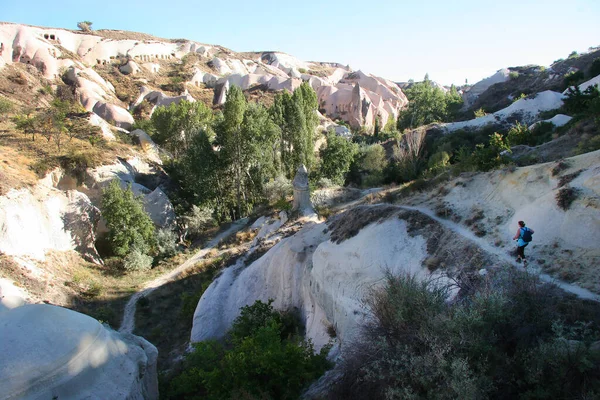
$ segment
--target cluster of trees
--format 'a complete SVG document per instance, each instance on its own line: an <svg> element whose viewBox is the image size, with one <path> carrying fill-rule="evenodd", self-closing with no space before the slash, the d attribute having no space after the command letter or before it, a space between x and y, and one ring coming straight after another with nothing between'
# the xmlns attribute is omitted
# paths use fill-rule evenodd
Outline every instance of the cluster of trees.
<svg viewBox="0 0 600 400"><path fill-rule="evenodd" d="M453 84L450 91L446 92L434 84L426 75L425 80L414 84L403 90L409 101L407 109L400 113L397 124L399 130L410 129L436 122L446 122L454 120L463 104L462 98Z"/></svg>
<svg viewBox="0 0 600 400"><path fill-rule="evenodd" d="M291 180L299 164L305 164L310 169L315 166L314 147L314 134L318 121L316 113L317 105L316 94L307 83L303 83L293 94L285 92L276 95L273 105L268 109L261 104L249 103L239 87L233 86L229 89L223 111L215 114L201 102L190 103L185 101L165 107L160 107L152 114L150 131L155 141L173 154L174 158L170 169L180 184L186 201L190 204L212 207L219 219L235 219L248 215L253 206L265 199L265 184L281 175Z"/></svg>
<svg viewBox="0 0 600 400"><path fill-rule="evenodd" d="M154 224L144 209L142 200L134 195L130 185L125 189L121 187L120 180L115 179L103 190L101 207L102 215L109 231L107 237L111 254L122 260L123 269L130 271L151 269L153 260L151 254L156 251L157 243Z"/></svg>
<svg viewBox="0 0 600 400"><path fill-rule="evenodd" d="M87 137L93 145L95 143L99 133L99 128L95 127L90 127L86 118L88 114L74 96L73 89L65 85L59 85L55 94L51 90L41 89L42 94L49 94L54 95L49 107L38 111L33 108L26 108L23 112L16 115L12 118L15 125L16 129L27 135L31 135L33 142L38 134L43 137L49 142L54 142L59 154L66 139L69 141L75 137ZM9 107L7 113L14 108Z"/></svg>
<svg viewBox="0 0 600 400"><path fill-rule="evenodd" d="M225 342L211 341L201 342L194 345L194 351L187 356L182 373L170 381L169 386L160 392L167 399L240 399L246 398L277 399L297 399L305 387L325 372L330 366L326 358L329 348L325 346L319 353L315 353L312 343L299 335L300 327L296 318L290 313L281 313L272 309L272 300L267 303L256 301L253 305L242 308L240 316L235 320Z"/></svg>

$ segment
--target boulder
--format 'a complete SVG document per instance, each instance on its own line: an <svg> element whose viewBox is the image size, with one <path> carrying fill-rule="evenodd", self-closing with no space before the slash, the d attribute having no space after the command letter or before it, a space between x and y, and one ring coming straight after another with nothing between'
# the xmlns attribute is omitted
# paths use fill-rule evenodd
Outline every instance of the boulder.
<svg viewBox="0 0 600 400"><path fill-rule="evenodd" d="M156 189L143 197L144 204L144 208L156 226L160 228L167 228L174 225L176 217L174 208L166 194L159 188Z"/></svg>
<svg viewBox="0 0 600 400"><path fill-rule="evenodd" d="M106 327L93 318L64 308L43 304L21 306L0 312L0 352L2 359L0 366L0 398L5 399L124 399L158 399L158 384L156 366L158 351L153 345L142 338L131 334L121 334Z"/></svg>
<svg viewBox="0 0 600 400"><path fill-rule="evenodd" d="M126 129L130 129L134 122L135 122L133 117L128 111L121 107L114 104L105 103L101 102L97 102L91 110L105 120L113 124L117 127Z"/></svg>
<svg viewBox="0 0 600 400"><path fill-rule="evenodd" d="M127 63L119 67L119 69L123 74L128 75L133 75L137 74L140 70L140 68L137 63L131 60L130 59Z"/></svg>

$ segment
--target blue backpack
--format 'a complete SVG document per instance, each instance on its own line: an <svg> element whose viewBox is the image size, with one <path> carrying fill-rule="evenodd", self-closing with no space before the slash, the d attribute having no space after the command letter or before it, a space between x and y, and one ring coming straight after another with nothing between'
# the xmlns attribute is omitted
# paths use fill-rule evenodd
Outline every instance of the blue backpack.
<svg viewBox="0 0 600 400"><path fill-rule="evenodd" d="M533 233L529 228L525 227L523 228L521 228L521 237L524 242L528 243L532 241L532 235Z"/></svg>

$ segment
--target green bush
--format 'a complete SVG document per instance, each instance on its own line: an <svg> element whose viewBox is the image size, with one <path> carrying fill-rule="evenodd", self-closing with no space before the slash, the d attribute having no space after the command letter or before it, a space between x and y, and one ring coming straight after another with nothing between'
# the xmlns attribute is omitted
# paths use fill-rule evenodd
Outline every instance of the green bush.
<svg viewBox="0 0 600 400"><path fill-rule="evenodd" d="M326 147L320 149L321 164L320 171L321 176L329 179L333 182L339 185L343 185L345 181L346 175L349 171L352 163L357 153L358 146L347 139L339 136L332 132L327 135Z"/></svg>
<svg viewBox="0 0 600 400"><path fill-rule="evenodd" d="M504 399L591 398L600 392L600 353L590 350L590 344L598 338L598 315L591 306L564 298L551 285L543 285L537 277L516 271L494 274L485 284L478 284L476 280L468 279L467 294L447 302L447 288L434 280L421 282L411 276L389 277L384 288L373 293L367 301L370 320L360 339L351 346L353 350L343 361L341 374L328 399L362 399L387 398L410 399Z"/></svg>
<svg viewBox="0 0 600 400"><path fill-rule="evenodd" d="M0 97L0 122L5 120L6 116L7 115L13 111L14 107L13 103L7 99Z"/></svg>
<svg viewBox="0 0 600 400"><path fill-rule="evenodd" d="M129 272L138 271L146 271L151 269L153 260L151 256L145 254L141 251L134 247L130 249L128 254L124 257L122 265L125 270Z"/></svg>
<svg viewBox="0 0 600 400"><path fill-rule="evenodd" d="M306 386L321 375L329 366L326 358L327 346L319 353L315 354L312 343L308 340L302 340L298 335L298 326L292 314L280 313L272 309L272 300L267 303L257 301L251 306L242 307L240 316L235 320L225 343L214 341L201 342L194 345L194 351L186 357L184 372L172 380L164 396L169 399L229 399L240 398L297 399Z"/></svg>
<svg viewBox="0 0 600 400"><path fill-rule="evenodd" d="M564 79L563 80L563 84L565 88L578 85L584 81L584 74L582 71L578 70L579 71L573 71L565 75Z"/></svg>
<svg viewBox="0 0 600 400"><path fill-rule="evenodd" d="M280 175L266 183L263 188L264 195L269 203L273 203L281 199L284 199L292 194L293 188L290 180L283 175Z"/></svg>
<svg viewBox="0 0 600 400"><path fill-rule="evenodd" d="M156 233L156 249L159 257L170 257L174 255L178 252L178 248L177 243L178 238L176 233L169 229L159 229Z"/></svg>
<svg viewBox="0 0 600 400"><path fill-rule="evenodd" d="M130 185L124 191L121 187L118 179L114 179L103 191L101 209L103 217L109 230L108 239L111 244L112 250L115 255L121 257L125 257L132 252L131 249L135 249L142 254L148 254L155 245L155 235L153 222L144 210L142 202L140 198L134 196ZM145 265L138 256L134 261L140 261L137 265Z"/></svg>
<svg viewBox="0 0 600 400"><path fill-rule="evenodd" d="M509 74L509 78L512 80L517 79L519 76L519 72L517 71L511 71Z"/></svg>

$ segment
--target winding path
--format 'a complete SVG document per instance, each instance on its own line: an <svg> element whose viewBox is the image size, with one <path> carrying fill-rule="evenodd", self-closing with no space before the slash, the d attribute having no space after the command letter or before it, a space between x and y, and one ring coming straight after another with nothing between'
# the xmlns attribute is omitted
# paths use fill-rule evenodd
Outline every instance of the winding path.
<svg viewBox="0 0 600 400"><path fill-rule="evenodd" d="M154 279L146 284L143 289L132 295L125 307L123 317L119 331L123 333L132 333L135 325L135 318L136 306L139 299L146 296L162 285L174 280L184 271L193 266L200 260L223 239L240 230L246 225L248 219L244 218L233 223L229 228L222 232L207 243L204 247L175 269Z"/></svg>
<svg viewBox="0 0 600 400"><path fill-rule="evenodd" d="M419 212L426 215L440 223L447 228L470 240L486 252L496 255L502 260L514 266L515 262L511 256L507 255L503 249L500 249L492 245L482 238L478 237L465 227L451 221L439 217L431 210L423 207L407 206L399 206L400 208ZM593 293L586 289L562 281L543 273L536 271L543 282L553 283L562 289L581 298L600 302L600 295ZM525 271L522 266L515 266L518 270ZM527 269L531 270L532 268Z"/></svg>

